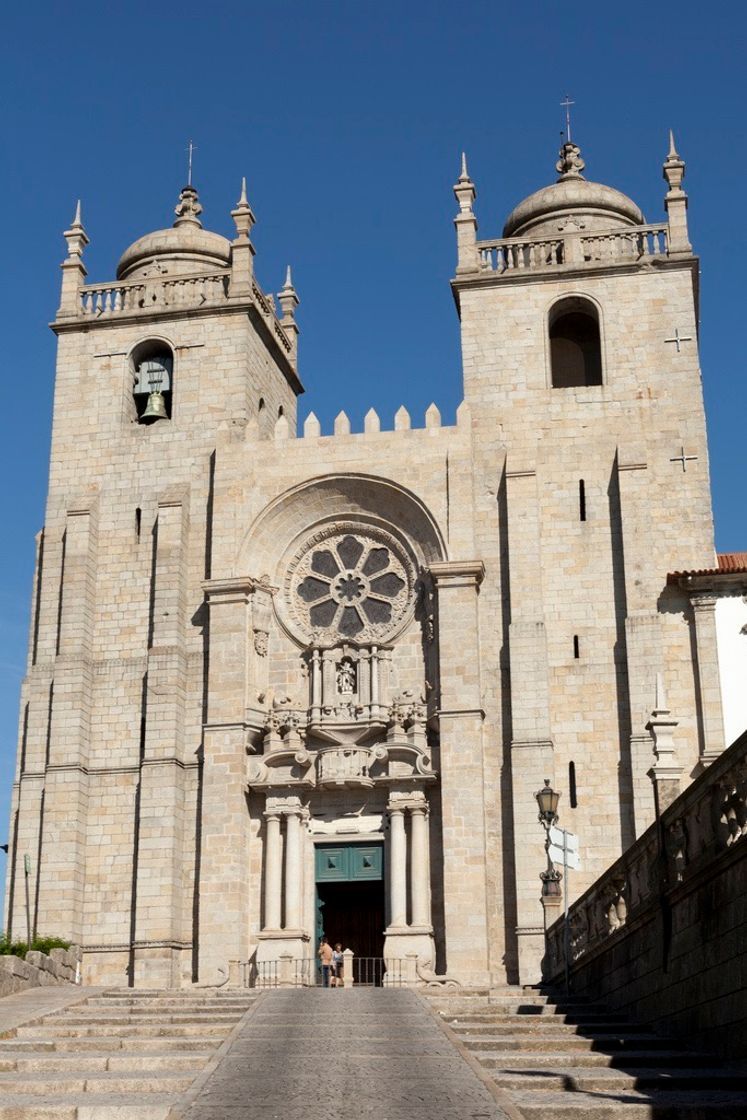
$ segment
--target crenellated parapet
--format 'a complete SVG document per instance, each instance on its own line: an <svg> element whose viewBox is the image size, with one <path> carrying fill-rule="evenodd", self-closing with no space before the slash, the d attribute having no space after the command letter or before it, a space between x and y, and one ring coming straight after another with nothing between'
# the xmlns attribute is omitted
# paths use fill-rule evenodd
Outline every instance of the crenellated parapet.
<svg viewBox="0 0 747 1120"><path fill-rule="evenodd" d="M422 426L414 426L410 413L404 406L400 406L394 416L391 428L383 428L379 414L374 408L370 408L364 418L362 431L354 432L349 417L344 410L339 412L335 418L332 433L323 433L320 421L313 411L309 413L303 424L300 438L307 440L334 440L346 437L369 439L384 434L400 433L435 434L440 431L449 432L468 430L472 421L470 411L466 403L462 402L456 412L456 423L452 425L442 425L441 412L433 402L426 410ZM292 434L286 417L282 416L275 423L274 434L276 441L291 438Z"/></svg>

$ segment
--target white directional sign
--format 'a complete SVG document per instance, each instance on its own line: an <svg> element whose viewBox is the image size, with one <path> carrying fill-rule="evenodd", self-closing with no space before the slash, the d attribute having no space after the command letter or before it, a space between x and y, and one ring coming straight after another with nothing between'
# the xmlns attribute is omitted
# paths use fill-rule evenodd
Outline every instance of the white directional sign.
<svg viewBox="0 0 747 1120"><path fill-rule="evenodd" d="M569 869L580 870L579 845L579 840L576 835L556 827L551 827L549 835L550 840L549 853L550 859L557 865L565 864Z"/></svg>

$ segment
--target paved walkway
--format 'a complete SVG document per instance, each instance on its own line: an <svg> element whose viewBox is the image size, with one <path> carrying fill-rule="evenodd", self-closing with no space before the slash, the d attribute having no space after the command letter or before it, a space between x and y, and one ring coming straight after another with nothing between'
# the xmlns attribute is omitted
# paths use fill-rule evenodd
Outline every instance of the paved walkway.
<svg viewBox="0 0 747 1120"><path fill-rule="evenodd" d="M69 984L62 984L31 988L0 998L0 1035L16 1027L35 1020L40 1017L62 1009L97 994L104 989L96 987L87 987Z"/></svg>
<svg viewBox="0 0 747 1120"><path fill-rule="evenodd" d="M431 1012L413 992L372 989L336 990L308 989L266 993L240 1029L223 1058L180 1115L192 1120L374 1120L507 1120L491 1094L442 1031Z"/></svg>

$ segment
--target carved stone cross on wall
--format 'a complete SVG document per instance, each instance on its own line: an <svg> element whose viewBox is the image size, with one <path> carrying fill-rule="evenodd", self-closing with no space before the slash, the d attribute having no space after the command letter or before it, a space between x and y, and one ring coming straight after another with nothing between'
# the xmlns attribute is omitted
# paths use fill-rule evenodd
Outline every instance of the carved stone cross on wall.
<svg viewBox="0 0 747 1120"><path fill-rule="evenodd" d="M678 328L676 329L673 337L665 339L665 342L670 343L675 343L677 352L680 353L681 349L681 343L689 341L692 341L692 336L680 336Z"/></svg>
<svg viewBox="0 0 747 1120"><path fill-rule="evenodd" d="M673 457L669 458L671 462L681 462L683 472L686 472L686 463L689 461L693 461L698 459L697 455L686 456L684 452L684 446L682 446L680 456Z"/></svg>

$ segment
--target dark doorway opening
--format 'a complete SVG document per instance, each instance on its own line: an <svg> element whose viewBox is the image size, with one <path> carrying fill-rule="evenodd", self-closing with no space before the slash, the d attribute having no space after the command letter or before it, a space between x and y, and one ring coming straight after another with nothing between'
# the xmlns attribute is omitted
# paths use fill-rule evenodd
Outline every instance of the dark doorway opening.
<svg viewBox="0 0 747 1120"><path fill-rule="evenodd" d="M353 979L356 984L380 984L383 976L383 962L385 915L384 880L361 882L325 882L317 884L318 908L322 931L332 946L339 942L354 953Z"/></svg>

